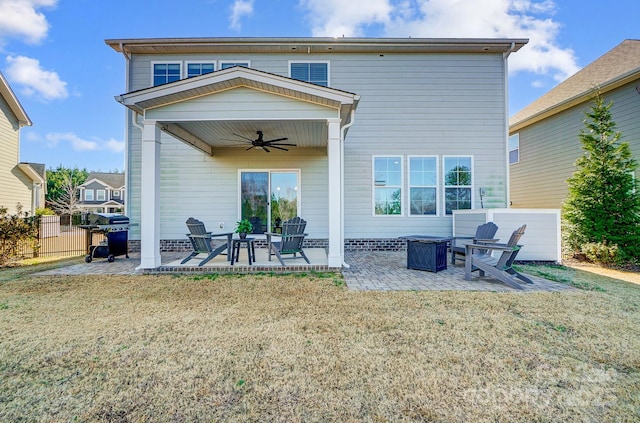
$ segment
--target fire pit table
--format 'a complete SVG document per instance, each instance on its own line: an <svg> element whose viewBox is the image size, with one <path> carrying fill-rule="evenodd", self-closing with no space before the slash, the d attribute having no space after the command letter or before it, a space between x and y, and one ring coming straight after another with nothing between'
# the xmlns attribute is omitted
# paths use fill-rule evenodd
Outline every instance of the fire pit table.
<svg viewBox="0 0 640 423"><path fill-rule="evenodd" d="M399 237L407 241L407 269L425 270L435 272L447 269L447 248L452 237L444 237L421 235L411 235Z"/></svg>

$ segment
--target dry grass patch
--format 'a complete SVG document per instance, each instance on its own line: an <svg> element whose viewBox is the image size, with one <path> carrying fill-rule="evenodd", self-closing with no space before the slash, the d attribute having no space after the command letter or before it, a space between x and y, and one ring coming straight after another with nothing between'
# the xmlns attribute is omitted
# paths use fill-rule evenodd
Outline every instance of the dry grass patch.
<svg viewBox="0 0 640 423"><path fill-rule="evenodd" d="M122 422L269 421L627 421L640 420L640 289L607 281L605 291L577 291L570 293L384 292L349 292L331 275L283 276L251 275L202 277L142 276L27 278L0 283L0 421L118 421Z"/></svg>

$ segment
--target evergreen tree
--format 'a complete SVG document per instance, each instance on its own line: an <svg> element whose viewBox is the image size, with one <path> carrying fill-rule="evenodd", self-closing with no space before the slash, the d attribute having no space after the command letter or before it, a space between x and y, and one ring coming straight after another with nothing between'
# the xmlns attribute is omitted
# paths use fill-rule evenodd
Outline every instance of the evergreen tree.
<svg viewBox="0 0 640 423"><path fill-rule="evenodd" d="M600 247L618 249L618 260L631 261L640 259L640 201L633 173L637 167L637 163L632 157L629 144L621 141L622 134L617 131L610 111L612 103L606 104L598 91L584 120L585 126L579 136L584 153L576 162L576 170L569 180L569 194L563 207L563 215L566 226L566 239L569 247L576 251L585 251L585 246L596 244Z"/></svg>

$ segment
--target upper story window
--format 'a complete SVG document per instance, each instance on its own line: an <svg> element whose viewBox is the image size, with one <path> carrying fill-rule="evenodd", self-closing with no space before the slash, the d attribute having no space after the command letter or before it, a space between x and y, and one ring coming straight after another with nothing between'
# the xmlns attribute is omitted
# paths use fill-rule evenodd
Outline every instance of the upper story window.
<svg viewBox="0 0 640 423"><path fill-rule="evenodd" d="M96 200L99 201L105 201L106 199L106 191L104 190L96 190Z"/></svg>
<svg viewBox="0 0 640 423"><path fill-rule="evenodd" d="M206 62L202 63L186 63L187 69L187 78L201 75L214 72L215 70L215 62Z"/></svg>
<svg viewBox="0 0 640 423"><path fill-rule="evenodd" d="M120 197L120 191L116 190L114 190L112 195L117 198Z"/></svg>
<svg viewBox="0 0 640 423"><path fill-rule="evenodd" d="M517 133L509 137L509 162L510 164L514 164L519 162L519 133Z"/></svg>
<svg viewBox="0 0 640 423"><path fill-rule="evenodd" d="M225 69L236 66L240 66L249 68L250 66L250 62L248 61L220 61L220 69Z"/></svg>
<svg viewBox="0 0 640 423"><path fill-rule="evenodd" d="M84 192L84 200L87 201L93 201L94 199L94 191L91 189L85 189Z"/></svg>
<svg viewBox="0 0 640 423"><path fill-rule="evenodd" d="M444 178L445 196L445 211L447 215L452 214L452 210L471 209L472 203L472 157L469 156L455 157L448 156L444 158Z"/></svg>
<svg viewBox="0 0 640 423"><path fill-rule="evenodd" d="M402 156L373 156L373 169L374 215L378 216L391 215L402 215L402 177L403 173L402 162Z"/></svg>
<svg viewBox="0 0 640 423"><path fill-rule="evenodd" d="M409 156L409 212L411 216L437 215L438 206L437 201L438 171L437 166L438 162L436 156Z"/></svg>
<svg viewBox="0 0 640 423"><path fill-rule="evenodd" d="M290 62L290 76L291 78L327 87L329 86L329 62Z"/></svg>
<svg viewBox="0 0 640 423"><path fill-rule="evenodd" d="M178 61L178 63L153 63L153 85L156 86L180 80L181 78L181 65Z"/></svg>

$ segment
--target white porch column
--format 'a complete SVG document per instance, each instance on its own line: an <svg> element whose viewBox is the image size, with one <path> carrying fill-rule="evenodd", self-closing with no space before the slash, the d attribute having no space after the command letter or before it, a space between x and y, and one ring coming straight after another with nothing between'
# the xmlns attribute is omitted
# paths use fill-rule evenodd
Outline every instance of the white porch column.
<svg viewBox="0 0 640 423"><path fill-rule="evenodd" d="M138 269L150 269L161 266L160 247L159 197L160 189L160 147L161 131L159 125L152 121L145 121L142 136L141 190L141 263Z"/></svg>
<svg viewBox="0 0 640 423"><path fill-rule="evenodd" d="M340 126L341 119L336 118L334 119L327 119L328 131L328 142L327 146L328 162L328 206L329 226L328 265L331 267L341 267L343 262L342 233L342 202L341 166L342 156Z"/></svg>

